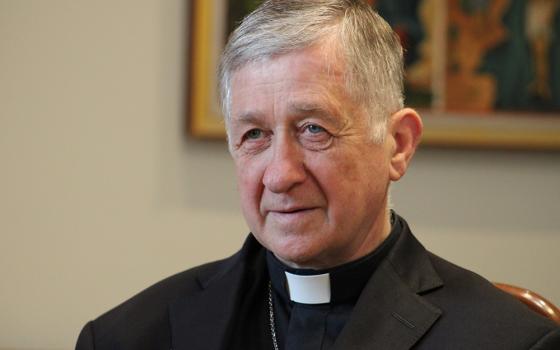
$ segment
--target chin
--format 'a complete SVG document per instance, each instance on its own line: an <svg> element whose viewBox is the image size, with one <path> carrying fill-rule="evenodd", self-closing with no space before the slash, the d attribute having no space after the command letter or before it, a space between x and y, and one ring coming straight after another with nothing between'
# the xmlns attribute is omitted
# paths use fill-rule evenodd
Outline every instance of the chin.
<svg viewBox="0 0 560 350"><path fill-rule="evenodd" d="M255 234L255 236L260 243L274 254L279 259L287 265L296 268L311 268L315 269L320 266L328 246L326 238L319 233L312 230L299 230L289 233L282 229L277 228L260 231L260 234ZM306 232L302 234L298 232Z"/></svg>
<svg viewBox="0 0 560 350"><path fill-rule="evenodd" d="M277 257L287 265L296 268L305 268L318 269L322 268L321 259L320 257L324 251L316 246L308 246L304 244L291 243L286 245L281 244L272 249L271 250Z"/></svg>

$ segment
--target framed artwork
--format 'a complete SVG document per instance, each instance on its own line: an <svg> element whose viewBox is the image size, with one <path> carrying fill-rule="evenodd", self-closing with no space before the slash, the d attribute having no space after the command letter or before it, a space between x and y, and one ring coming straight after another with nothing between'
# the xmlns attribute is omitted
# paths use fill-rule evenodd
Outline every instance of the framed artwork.
<svg viewBox="0 0 560 350"><path fill-rule="evenodd" d="M458 146L494 148L560 150L560 39L560 0L369 0L370 4L385 18L398 34L405 49L406 80L405 85L406 105L416 108L423 117L425 128L423 144L441 146ZM225 132L218 102L216 71L219 55L230 33L244 16L253 10L262 0L192 0L188 131L197 138L224 138Z"/></svg>

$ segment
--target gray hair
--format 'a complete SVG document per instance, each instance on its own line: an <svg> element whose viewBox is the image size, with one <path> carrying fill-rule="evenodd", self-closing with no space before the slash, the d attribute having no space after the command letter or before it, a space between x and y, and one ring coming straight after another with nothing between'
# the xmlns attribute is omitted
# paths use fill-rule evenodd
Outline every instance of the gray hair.
<svg viewBox="0 0 560 350"><path fill-rule="evenodd" d="M230 116L231 92L231 79L233 74L247 64L312 46L334 35L339 56L344 59L346 88L350 95L365 108L368 114L373 138L376 142L383 142L389 117L403 107L403 51L398 38L392 29L370 6L359 0L267 0L253 12L247 16L231 35L222 56L219 68L219 87L222 107L227 127Z"/></svg>

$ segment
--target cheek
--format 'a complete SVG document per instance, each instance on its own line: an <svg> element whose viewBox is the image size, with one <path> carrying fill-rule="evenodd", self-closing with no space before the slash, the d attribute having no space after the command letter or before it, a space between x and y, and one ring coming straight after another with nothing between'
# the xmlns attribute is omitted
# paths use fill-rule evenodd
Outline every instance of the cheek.
<svg viewBox="0 0 560 350"><path fill-rule="evenodd" d="M360 206L373 204L384 191L389 181L389 171L386 161L383 157L370 155L366 153L347 155L328 162L323 162L323 166L318 168L322 175L321 187L328 193L331 204L346 203L342 206L346 208L352 203L355 203ZM325 166L325 164L332 164L335 166Z"/></svg>
<svg viewBox="0 0 560 350"><path fill-rule="evenodd" d="M245 216L248 221L254 221L260 214L259 210L262 191L262 182L259 173L256 169L244 164L237 164L237 185L242 208Z"/></svg>

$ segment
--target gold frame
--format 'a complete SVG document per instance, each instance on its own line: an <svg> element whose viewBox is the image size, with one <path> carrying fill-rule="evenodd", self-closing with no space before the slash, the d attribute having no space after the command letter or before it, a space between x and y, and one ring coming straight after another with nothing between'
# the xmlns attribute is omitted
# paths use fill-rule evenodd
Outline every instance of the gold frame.
<svg viewBox="0 0 560 350"><path fill-rule="evenodd" d="M462 147L545 150L560 150L560 114L546 115L535 113L488 113L482 114L441 111L437 109L420 110L425 126L422 144L441 147ZM217 60L222 43L217 43L219 36L216 15L218 0L191 0L190 68L189 97L187 128L190 134L197 138L212 139L225 139L225 130L218 106L215 79Z"/></svg>
<svg viewBox="0 0 560 350"><path fill-rule="evenodd" d="M189 114L187 125L189 133L197 138L225 139L225 129L219 112L217 100L213 100L212 96L216 96L216 86L212 83L215 78L217 57L213 53L213 46L216 29L214 18L215 4L213 0L191 0L191 7L190 49L189 90L188 108Z"/></svg>

